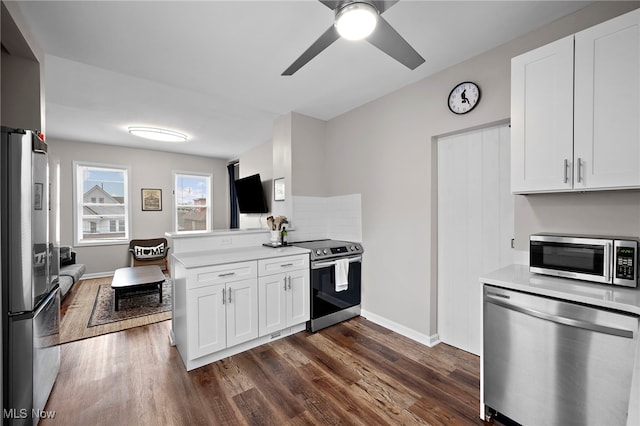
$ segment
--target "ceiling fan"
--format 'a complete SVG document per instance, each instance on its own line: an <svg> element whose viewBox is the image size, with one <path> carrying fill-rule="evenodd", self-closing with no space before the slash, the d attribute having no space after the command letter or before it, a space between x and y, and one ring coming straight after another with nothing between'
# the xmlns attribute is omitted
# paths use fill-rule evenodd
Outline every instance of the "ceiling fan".
<svg viewBox="0 0 640 426"><path fill-rule="evenodd" d="M297 59L282 73L283 77L292 75L331 44L341 37L354 40L366 38L368 42L406 66L412 70L425 62L424 58L403 39L401 35L380 15L400 0L384 1L375 1L353 0L331 1L318 0L323 4L336 12L334 24L326 31ZM362 18L365 28L361 33L356 29L357 34L347 34L348 29L343 30L343 25L347 25L348 21Z"/></svg>

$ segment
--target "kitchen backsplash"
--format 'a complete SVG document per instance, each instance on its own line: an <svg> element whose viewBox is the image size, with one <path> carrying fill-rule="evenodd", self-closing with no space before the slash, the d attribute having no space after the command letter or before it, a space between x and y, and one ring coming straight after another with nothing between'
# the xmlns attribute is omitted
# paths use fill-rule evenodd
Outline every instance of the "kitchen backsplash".
<svg viewBox="0 0 640 426"><path fill-rule="evenodd" d="M327 197L315 197L293 196L293 210L294 226L296 231L294 236L296 241L310 240L326 238L362 242L362 227L361 194L352 194L343 196Z"/></svg>

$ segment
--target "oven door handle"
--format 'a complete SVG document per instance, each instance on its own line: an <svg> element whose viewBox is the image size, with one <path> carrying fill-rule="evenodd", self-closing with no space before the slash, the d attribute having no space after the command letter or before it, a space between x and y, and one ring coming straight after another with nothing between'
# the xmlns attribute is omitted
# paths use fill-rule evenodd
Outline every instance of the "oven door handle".
<svg viewBox="0 0 640 426"><path fill-rule="evenodd" d="M327 267L334 266L336 263L335 259L334 261L325 262L313 263L311 265L311 269L319 269ZM355 257L347 258L349 259L349 263L359 262L363 261L361 256L357 256Z"/></svg>

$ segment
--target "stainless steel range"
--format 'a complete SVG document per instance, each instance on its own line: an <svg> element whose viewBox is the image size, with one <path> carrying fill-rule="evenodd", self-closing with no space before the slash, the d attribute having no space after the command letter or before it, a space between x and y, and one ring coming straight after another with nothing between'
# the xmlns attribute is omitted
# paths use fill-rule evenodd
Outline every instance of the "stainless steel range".
<svg viewBox="0 0 640 426"><path fill-rule="evenodd" d="M291 243L296 246L310 249L311 318L307 323L307 330L315 331L359 315L361 311L361 268L363 249L360 243L326 239Z"/></svg>

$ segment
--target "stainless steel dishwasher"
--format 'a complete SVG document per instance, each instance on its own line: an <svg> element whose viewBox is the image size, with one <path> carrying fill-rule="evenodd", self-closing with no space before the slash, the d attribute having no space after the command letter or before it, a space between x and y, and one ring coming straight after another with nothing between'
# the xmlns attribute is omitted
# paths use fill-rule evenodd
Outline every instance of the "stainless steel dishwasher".
<svg viewBox="0 0 640 426"><path fill-rule="evenodd" d="M525 425L626 425L635 353L638 343L639 317L603 309L496 287L485 284L483 310L483 354L485 411L504 416Z"/></svg>

